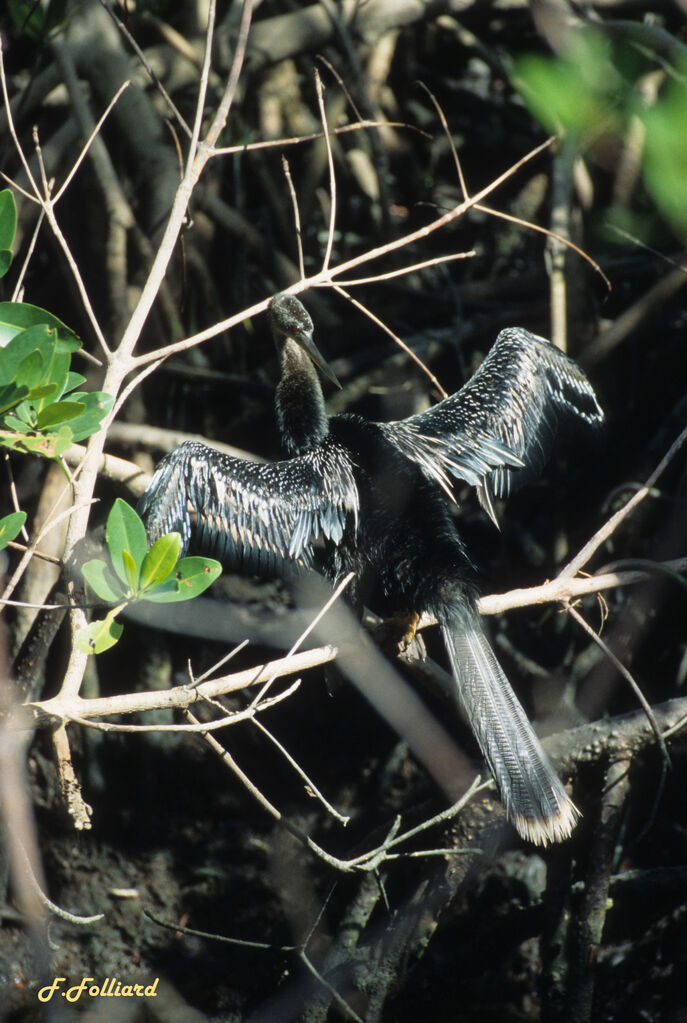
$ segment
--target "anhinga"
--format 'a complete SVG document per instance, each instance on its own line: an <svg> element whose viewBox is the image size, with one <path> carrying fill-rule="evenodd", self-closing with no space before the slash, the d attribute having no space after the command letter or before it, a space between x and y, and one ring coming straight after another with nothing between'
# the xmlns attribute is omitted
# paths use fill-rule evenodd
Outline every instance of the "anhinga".
<svg viewBox="0 0 687 1023"><path fill-rule="evenodd" d="M600 425L604 417L587 377L573 361L547 341L521 328L503 329L481 367L459 391L425 411L397 422L377 423L351 413L328 418L315 365L335 383L339 382L313 343L311 318L295 296L278 294L269 305L269 318L281 365L281 378L276 391L277 420L287 459L271 464L258 464L227 456L197 442L186 442L162 459L139 506L151 541L173 529L182 533L183 545L216 556L231 570L274 574L315 563L315 539L324 539L323 571L332 579L352 570L356 575L358 600L364 601L375 589L386 605L375 610L432 614L440 624L460 702L495 779L508 816L525 838L542 845L569 836L579 815L542 748L485 635L476 608L475 570L451 514L452 478L473 485L484 508L496 522L492 498L503 498L542 469L559 424L569 418Z"/></svg>

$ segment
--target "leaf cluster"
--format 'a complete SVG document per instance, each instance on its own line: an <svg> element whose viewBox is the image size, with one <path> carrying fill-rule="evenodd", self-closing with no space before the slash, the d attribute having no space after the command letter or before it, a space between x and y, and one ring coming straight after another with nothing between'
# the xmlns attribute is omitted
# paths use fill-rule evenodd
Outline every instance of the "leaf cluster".
<svg viewBox="0 0 687 1023"><path fill-rule="evenodd" d="M635 46L626 42L613 44L600 30L588 29L574 37L565 57L524 56L515 61L514 83L531 112L550 133L562 132L576 139L582 151L593 150L595 145L605 139L623 140L631 122L636 119L643 127L642 171L645 185L662 216L680 234L687 232L687 179L684 172L687 161L687 68L683 66L675 72L653 105L648 105L639 85L645 74L655 63Z"/></svg>
<svg viewBox="0 0 687 1023"><path fill-rule="evenodd" d="M86 378L70 369L72 353L80 349L81 343L71 330L54 315L34 305L12 301L0 303L0 445L57 459L74 443L85 439L97 431L114 400L105 392L86 392L79 390ZM16 228L17 214L12 192L6 190L0 193L0 276L8 271L12 258L11 248Z"/></svg>
<svg viewBox="0 0 687 1023"><path fill-rule="evenodd" d="M139 600L167 603L189 600L205 591L221 572L221 564L213 559L202 557L181 557L181 535L175 531L157 539L149 549L144 525L137 513L123 500L117 498L109 514L106 529L106 541L110 557L110 564L101 559L92 559L84 564L82 570L84 578L97 597L113 606L103 620L94 621L80 633L78 642L81 649L91 653L99 653L114 645L121 636L123 626L115 620L124 607Z"/></svg>

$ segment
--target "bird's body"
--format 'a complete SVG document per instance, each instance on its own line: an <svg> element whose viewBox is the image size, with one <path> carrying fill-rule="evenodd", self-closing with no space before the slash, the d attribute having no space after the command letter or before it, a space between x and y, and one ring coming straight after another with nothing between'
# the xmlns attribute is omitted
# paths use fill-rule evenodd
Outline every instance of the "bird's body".
<svg viewBox="0 0 687 1023"><path fill-rule="evenodd" d="M176 529L185 543L220 558L230 569L278 574L314 564L314 539L324 538L322 568L331 579L353 570L361 602L381 594L382 612L428 612L439 620L456 684L456 692L493 774L509 815L522 835L539 844L568 836L579 815L545 755L486 638L475 605L475 571L452 516L453 479L473 484L485 509L494 518L493 497L503 497L542 467L560 419L579 417L593 425L604 419L590 385L577 365L545 341L518 327L503 331L481 368L461 390L426 411L396 423L376 423L353 414L327 418L314 362L337 382L312 342L312 322L300 302L292 296L276 296L269 310L282 372L276 395L277 419L287 459L267 466L241 461L194 442L186 443L162 460L140 505L150 540Z"/></svg>

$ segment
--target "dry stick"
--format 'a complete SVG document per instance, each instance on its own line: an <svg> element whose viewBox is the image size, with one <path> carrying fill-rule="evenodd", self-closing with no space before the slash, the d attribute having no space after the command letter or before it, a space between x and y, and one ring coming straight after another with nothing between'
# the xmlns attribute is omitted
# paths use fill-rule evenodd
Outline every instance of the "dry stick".
<svg viewBox="0 0 687 1023"><path fill-rule="evenodd" d="M98 476L124 485L137 497L143 493L150 479L150 474L145 472L137 463L113 455L101 453L97 470ZM69 466L77 467L83 464L87 449L85 445L73 444L63 455L64 460ZM145 438L141 438L141 442L145 443ZM147 433L148 427L144 427Z"/></svg>
<svg viewBox="0 0 687 1023"><path fill-rule="evenodd" d="M354 298L338 283L334 283L333 288L390 336L395 343L403 350L428 378L443 399L448 396L436 377L426 364L395 333L362 303ZM431 260L431 266L436 262ZM462 256L471 254L459 254ZM359 282L347 282L351 283L361 283ZM452 258L460 258L456 256Z"/></svg>
<svg viewBox="0 0 687 1023"><path fill-rule="evenodd" d="M299 951L299 957L309 971L329 992L336 1003L347 1015L357 1023L365 1023L362 1019L328 981L322 975L314 966L306 954L304 948Z"/></svg>
<svg viewBox="0 0 687 1023"><path fill-rule="evenodd" d="M565 609L586 632L605 654L606 656L631 686L648 719L664 758L664 764L669 766L671 762L665 741L662 736L652 709L632 675L608 646L579 613L568 602L564 602Z"/></svg>
<svg viewBox="0 0 687 1023"><path fill-rule="evenodd" d="M142 330L163 279L179 235L194 186L209 156L212 145L224 126L234 94L245 47L247 24L251 7L250 0L245 0L241 33L237 45L232 73L205 142L200 144L199 138L207 86L214 20L215 4L211 0L206 45L206 57L199 86L197 107L192 140L184 176L177 191L163 237L139 300L118 348L109 361L103 389L110 394L117 395L124 379L132 367L132 352ZM106 418L101 430L90 438L79 484L79 495L92 494L107 429L117 405ZM88 655L74 644L62 687L65 694L73 695L77 693L81 685ZM66 540L66 552L68 556L79 538L85 533L87 525L87 513L72 517ZM74 636L87 625L84 613L72 612L72 625Z"/></svg>
<svg viewBox="0 0 687 1023"><path fill-rule="evenodd" d="M657 467L644 484L621 509L608 519L606 523L601 527L574 558L559 573L557 580L571 579L587 563L596 551L613 533L618 526L651 491L655 484L687 439L687 426L679 435Z"/></svg>
<svg viewBox="0 0 687 1023"><path fill-rule="evenodd" d="M300 214L297 197L288 161L282 154L282 165L288 188L291 199L294 219L294 223L296 234L300 279L305 279L305 269L301 227Z"/></svg>
<svg viewBox="0 0 687 1023"><path fill-rule="evenodd" d="M553 170L551 178L552 201L551 222L556 238L550 237L548 244L551 317L551 341L559 349L567 353L567 327L568 309L566 267L567 247L559 239L569 240L571 212L572 173L576 152L576 140L569 136L564 136L553 159Z"/></svg>
<svg viewBox="0 0 687 1023"><path fill-rule="evenodd" d="M348 27L344 22L332 0L320 0L340 37L342 47L347 57L348 63L359 92L361 102L367 109L368 116L374 115L374 109L368 93L366 76L357 52L353 45ZM374 167L378 193L377 203L380 210L380 218L385 234L389 235L391 226L389 210L391 204L388 190L389 170L388 154L380 143L377 132L370 132L369 139L372 162ZM320 56L319 59L332 73L357 117L360 119L360 114L357 106L354 102L350 92L345 86L340 75L326 59ZM355 11L351 16L351 23L355 18Z"/></svg>
<svg viewBox="0 0 687 1023"><path fill-rule="evenodd" d="M578 361L586 368L592 367L606 358L628 335L632 333L653 309L666 303L671 296L687 284L687 276L683 267L679 267L662 278L617 317L611 326L602 331L595 341L591 342L578 356Z"/></svg>
<svg viewBox="0 0 687 1023"><path fill-rule="evenodd" d="M335 278L351 270L397 251L427 237L451 223L484 199L526 164L551 144L552 139L548 139L524 156L473 197L463 202L430 223L406 235L354 257L325 272L321 271L286 289L284 293L297 295L312 287L331 287ZM185 351L265 311L269 302L268 298L194 335L151 352L136 356L131 359L131 369L143 367L152 362L161 361L178 352Z"/></svg>
<svg viewBox="0 0 687 1023"><path fill-rule="evenodd" d="M328 853L303 831L286 818L282 814L267 798L242 770L231 755L211 734L201 730L202 736L225 764L263 808L277 821L282 824L294 837L331 866L343 871L347 871L351 869L347 863ZM200 724L193 714L187 710L186 715L194 724Z"/></svg>
<svg viewBox="0 0 687 1023"><path fill-rule="evenodd" d="M588 868L585 874L582 898L572 919L573 954L566 998L566 1018L584 1023L592 1019L592 1012L597 953L601 940L606 914L610 904L608 897L620 820L629 785L630 757L613 760L607 771L599 817L593 832L593 840L589 851Z"/></svg>
<svg viewBox="0 0 687 1023"><path fill-rule="evenodd" d="M350 816L343 815L329 802L320 790L283 745L266 727L258 718L252 716L251 721L276 747L301 778L314 797L320 802L327 812L345 826L350 822Z"/></svg>
<svg viewBox="0 0 687 1023"><path fill-rule="evenodd" d="M324 131L311 131L304 135L294 135L288 138L278 139L266 139L261 142L244 142L237 146L217 146L212 152L212 156L235 156L239 153L251 153L258 149L274 149L278 146L281 150L286 146L299 146L306 142L316 142L326 137ZM351 124L343 124L336 128L327 128L327 135L347 135L353 131L361 131L367 128L404 128L428 139L432 136L414 124L410 124L406 121L368 121L363 117Z"/></svg>
<svg viewBox="0 0 687 1023"><path fill-rule="evenodd" d="M366 277L336 281L336 285L332 281L332 286L356 286L388 280L418 272L424 269L441 265L446 263L469 258L476 256L476 250L472 249L465 252L453 253L442 256L437 256L394 270Z"/></svg>
<svg viewBox="0 0 687 1023"><path fill-rule="evenodd" d="M45 211L41 208L28 246L27 251L11 296L11 302L19 302L22 291L22 285L31 258L33 254L41 226L45 217Z"/></svg>
<svg viewBox="0 0 687 1023"><path fill-rule="evenodd" d="M63 195L91 147L99 136L105 121L130 82L126 81L118 89L98 121L94 125L89 136L86 140L72 168L68 173L63 183L54 196L52 201L55 205ZM78 103L78 81L73 63L60 44L56 45L54 51L56 58L67 81L68 88L73 88L75 92L70 92L70 97Z"/></svg>
<svg viewBox="0 0 687 1023"><path fill-rule="evenodd" d="M116 352L112 353L105 347L108 363L103 389L116 397L126 376L132 368L132 353L162 282L180 232L193 189L225 124L234 97L245 52L252 8L251 0L244 0L240 29L229 80L205 140L200 142L200 133L207 91L214 26L215 0L210 0L204 65L199 85L195 120L185 172L176 194L162 240L138 302ZM101 429L90 438L76 494L78 510L70 519L65 544L65 558L70 556L78 540L86 533L89 512L81 507L93 494L107 427L114 416L114 408L106 418ZM54 732L58 758L77 827L88 827L88 811L80 794L71 763L66 730L61 726ZM69 697L78 696L86 668L88 654L73 643L60 694ZM87 625L84 611L72 608L71 617L73 641ZM60 234L49 197L41 200L54 232L59 240ZM9 105L3 68L0 63L3 90L9 115ZM82 301L87 304L87 297L82 290ZM21 159L26 164L26 157L21 152ZM65 249L68 260L72 255Z"/></svg>
<svg viewBox="0 0 687 1023"><path fill-rule="evenodd" d="M32 556L55 565L62 565L62 560L55 556L41 551L37 549L32 549ZM19 601L5 600L0 599L0 603L7 603L13 606L17 606L36 607L46 609L50 609L58 605L28 604ZM19 543L15 541L9 541L6 546L24 553L30 551L27 545Z"/></svg>
<svg viewBox="0 0 687 1023"><path fill-rule="evenodd" d="M119 31L132 48L154 84L161 94L183 131L190 138L192 133L190 128L152 68L143 51L127 28L106 0L100 0L102 6L110 16Z"/></svg>
<svg viewBox="0 0 687 1023"><path fill-rule="evenodd" d="M548 238L552 239L574 252L589 264L594 271L601 277L609 292L613 289L610 280L597 262L582 249L571 240L549 229L511 214L496 210L489 206L479 203L473 208L487 214L524 227L535 232L543 234Z"/></svg>
<svg viewBox="0 0 687 1023"><path fill-rule="evenodd" d="M234 647L225 655L213 665L206 670L202 675L194 678L190 658L187 663L187 667L190 681L187 685L191 688L196 688L205 681L225 664L231 660L242 650L248 645L249 640L245 639Z"/></svg>
<svg viewBox="0 0 687 1023"><path fill-rule="evenodd" d="M54 724L56 720L68 722L76 718L89 719L163 709L186 709L201 700L225 695L287 675L297 673L333 660L338 652L334 646L326 646L266 663L263 667L246 669L223 678L206 682L196 688L183 685L167 690L156 690L105 697L89 698L62 693L44 701L27 703L26 708L33 716L33 725Z"/></svg>
<svg viewBox="0 0 687 1023"><path fill-rule="evenodd" d="M476 203L473 208L489 215L497 217L543 234L549 239L554 240L565 248L570 248L590 264L595 271L601 276L609 291L611 287L610 281L597 263L567 237L552 230L510 214L503 213L481 203ZM439 117L452 153L463 197L466 202L469 198L466 181L459 156L445 116L442 108L433 94L423 83L419 83L429 96Z"/></svg>
<svg viewBox="0 0 687 1023"><path fill-rule="evenodd" d="M225 716L198 725L168 724L142 724L128 725L95 721L77 716L69 718L70 723L76 723L103 732L147 733L154 732L169 732L176 733L206 731L216 731L249 720L258 723L255 715L279 703L293 695L300 688L301 680L297 679L286 689L275 696L264 699L259 705L249 707L242 711L226 713L226 708L213 699L204 696L205 702L221 710Z"/></svg>
<svg viewBox="0 0 687 1023"><path fill-rule="evenodd" d="M46 534L54 528L67 517L71 517L79 511L79 506L73 505L52 518L52 510L48 515L43 525L30 545L25 549L25 553L16 567L0 598L0 604L7 602L22 576L38 545ZM61 502L60 494L53 504L53 509ZM89 508L95 501L94 499L88 502Z"/></svg>
<svg viewBox="0 0 687 1023"><path fill-rule="evenodd" d="M320 609L292 646L287 655L287 660L295 655L304 642L343 593L355 577L355 572L349 572L338 584L326 602ZM269 689L275 679L270 679L263 687L253 701L253 705L257 704L263 697Z"/></svg>
<svg viewBox="0 0 687 1023"><path fill-rule="evenodd" d="M28 161L17 136L10 105L3 56L2 40L0 38L0 82L8 120L8 125L12 139L33 191L33 195L26 194L34 202L39 204L47 217L53 232L64 254L73 276L85 310L103 352L108 356L110 352L94 312L80 272L55 217L54 207L56 202L63 193L63 188L58 191L56 197L51 197L42 162L42 157L36 134L34 133L37 155L43 183L43 192L39 187L31 171ZM75 166L68 176L67 181L71 180L71 176L85 154L83 152L77 159ZM121 89L106 111L104 118L108 114L122 90Z"/></svg>
<svg viewBox="0 0 687 1023"><path fill-rule="evenodd" d="M615 571L584 577L560 577L536 587L515 589L503 594L496 594L479 597L478 606L480 614L487 615L497 614L517 608L543 603L562 601L608 589L635 584L646 581L652 577L652 571L637 570L631 571ZM659 570L663 568L680 573L687 571L687 557L657 564Z"/></svg>
<svg viewBox="0 0 687 1023"><path fill-rule="evenodd" d="M57 726L53 731L53 739L63 800L77 830L91 829L92 807L85 802L72 762L66 727L64 723Z"/></svg>
<svg viewBox="0 0 687 1023"><path fill-rule="evenodd" d="M28 882L41 904L45 908L53 915L64 921L76 926L89 927L105 918L105 913L100 913L89 916L82 916L71 913L63 909L49 899L42 889L33 871L30 859L24 847L20 845L21 852Z"/></svg>
<svg viewBox="0 0 687 1023"><path fill-rule="evenodd" d="M186 708L201 698L210 699L328 663L337 656L337 649L330 645L269 662L258 668L252 668L203 683L200 695L194 685L179 686L169 690L127 694L89 699L59 695L48 700L27 704L38 726L52 723L56 719L67 721L79 720L82 724L85 720L159 709ZM477 604L481 614L494 614L543 602L558 602L600 590L639 583L651 578L651 572L632 571L606 574L602 576L546 583L541 586L482 597ZM671 570L687 571L687 559L666 563ZM420 629L435 623L428 616L419 623Z"/></svg>
<svg viewBox="0 0 687 1023"><path fill-rule="evenodd" d="M326 979L319 972L313 965L306 952L307 947L326 907L326 900L302 944L297 946L291 945L279 945L229 937L165 921L148 909L143 909L143 915L161 927L183 935L188 935L226 944L262 951L277 951L283 953L295 953L298 958L332 996L337 1003L351 1018L359 1023L365 1023L351 1008Z"/></svg>
<svg viewBox="0 0 687 1023"><path fill-rule="evenodd" d="M336 220L336 212L337 198L333 156L324 103L324 87L318 71L314 68L317 101L324 133L324 137L329 171L330 195L330 213L325 252L322 263L322 272L326 273L329 269L330 262L333 245Z"/></svg>
<svg viewBox="0 0 687 1023"><path fill-rule="evenodd" d="M310 836L286 818L268 799L243 771L228 751L201 725L200 734L256 800L274 819L280 823L300 842L331 866L343 872L349 872L353 870L376 871L384 858L386 850L431 827L438 821L444 821L460 812L476 792L481 789L479 778L474 781L467 792L454 804L442 813L411 829L405 835L397 836L401 821L400 816L395 819L385 840L376 848L349 860L342 860L329 853L315 842ZM195 724L201 724L191 711L185 710L186 716Z"/></svg>

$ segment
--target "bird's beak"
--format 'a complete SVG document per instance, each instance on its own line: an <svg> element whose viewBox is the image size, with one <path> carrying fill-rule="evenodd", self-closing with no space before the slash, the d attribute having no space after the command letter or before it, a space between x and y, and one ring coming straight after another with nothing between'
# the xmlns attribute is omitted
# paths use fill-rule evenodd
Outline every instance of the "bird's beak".
<svg viewBox="0 0 687 1023"><path fill-rule="evenodd" d="M342 386L335 374L315 345L311 336L302 334L298 339L299 344L325 376L338 388L342 390Z"/></svg>

